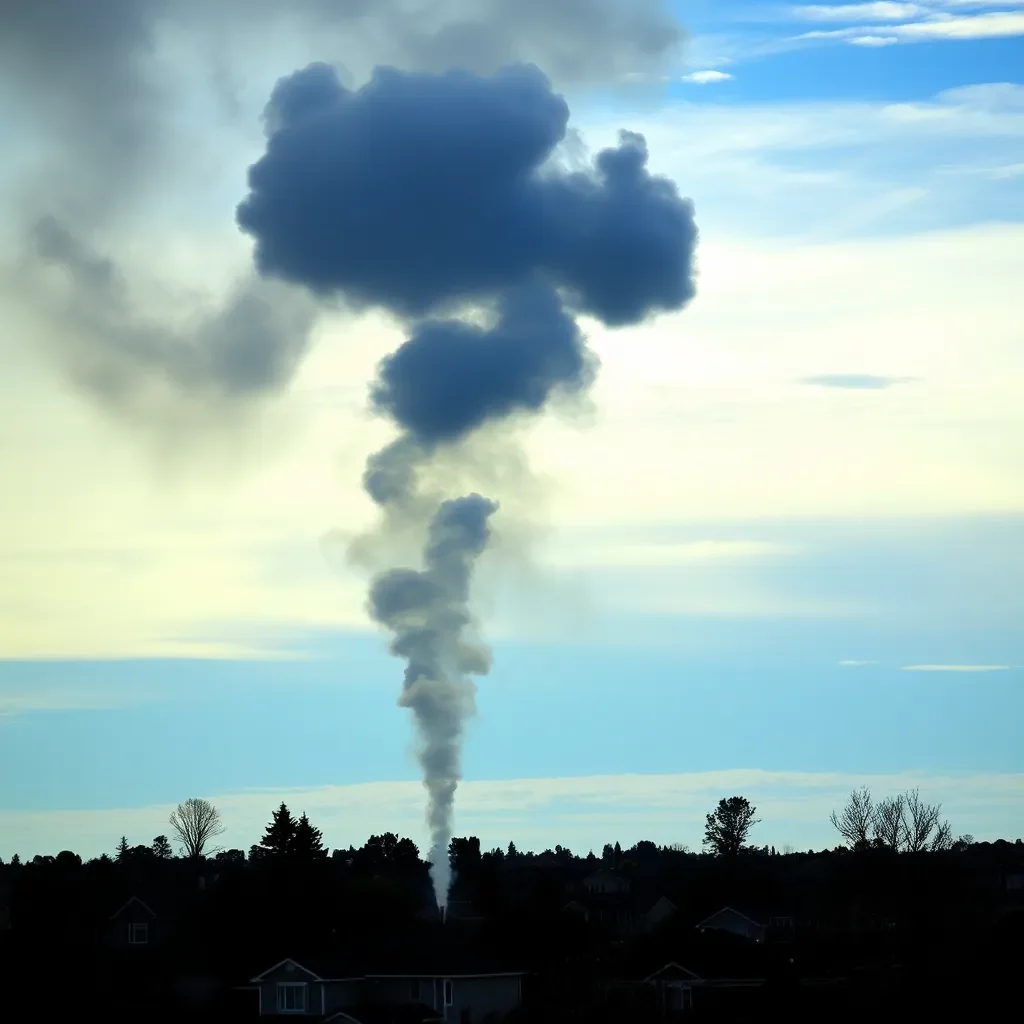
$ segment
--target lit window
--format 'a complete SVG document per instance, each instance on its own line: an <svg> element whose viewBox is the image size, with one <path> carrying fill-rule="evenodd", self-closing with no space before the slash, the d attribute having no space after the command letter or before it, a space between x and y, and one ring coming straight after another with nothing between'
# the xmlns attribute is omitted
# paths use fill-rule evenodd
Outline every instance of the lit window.
<svg viewBox="0 0 1024 1024"><path fill-rule="evenodd" d="M306 983L277 983L277 1007L279 1012L286 1013L296 1013L305 1012L307 1004L306 1000L307 988Z"/></svg>
<svg viewBox="0 0 1024 1024"><path fill-rule="evenodd" d="M148 944L148 923L129 923L128 938L129 944Z"/></svg>

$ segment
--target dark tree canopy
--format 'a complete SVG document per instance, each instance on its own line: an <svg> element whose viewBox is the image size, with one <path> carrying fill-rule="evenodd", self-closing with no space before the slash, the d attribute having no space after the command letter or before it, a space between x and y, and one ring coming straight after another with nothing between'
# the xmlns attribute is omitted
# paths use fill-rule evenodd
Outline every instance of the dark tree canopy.
<svg viewBox="0 0 1024 1024"><path fill-rule="evenodd" d="M293 843L296 832L297 824L286 804L282 801L278 809L273 812L271 821L267 826L258 848L266 856L284 857L289 853Z"/></svg>
<svg viewBox="0 0 1024 1024"><path fill-rule="evenodd" d="M307 860L321 859L327 855L322 839L322 831L311 824L306 813L304 812L295 824L290 852L297 858Z"/></svg>
<svg viewBox="0 0 1024 1024"><path fill-rule="evenodd" d="M165 859L170 859L173 855L173 851L167 836L160 835L154 838L152 845L152 851L158 858Z"/></svg>
<svg viewBox="0 0 1024 1024"><path fill-rule="evenodd" d="M713 813L707 814L704 845L714 854L720 856L735 856L743 850L752 827L759 822L755 817L756 809L746 798L739 796L721 799Z"/></svg>

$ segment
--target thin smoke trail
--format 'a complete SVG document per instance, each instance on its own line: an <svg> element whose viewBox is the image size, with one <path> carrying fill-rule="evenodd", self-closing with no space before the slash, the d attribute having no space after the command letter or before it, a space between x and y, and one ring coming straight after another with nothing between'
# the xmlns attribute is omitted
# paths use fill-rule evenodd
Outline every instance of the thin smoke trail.
<svg viewBox="0 0 1024 1024"><path fill-rule="evenodd" d="M472 677L488 672L491 657L487 648L468 641L465 634L472 621L469 609L471 579L476 560L486 547L490 534L488 519L497 509L497 504L476 494L443 502L429 527L423 570L400 568L383 573L373 581L370 592L370 615L393 633L390 652L407 660L400 705L412 710L422 742L418 754L428 795L427 821L430 829L432 876L438 907L445 908L451 878L447 850L452 836L454 797L461 774L461 743L465 720L473 713L475 688Z"/></svg>

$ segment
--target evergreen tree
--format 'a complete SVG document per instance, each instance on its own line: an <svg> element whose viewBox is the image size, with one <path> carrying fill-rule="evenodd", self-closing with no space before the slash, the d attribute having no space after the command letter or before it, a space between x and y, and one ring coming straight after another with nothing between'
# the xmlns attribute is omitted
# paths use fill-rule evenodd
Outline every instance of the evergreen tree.
<svg viewBox="0 0 1024 1024"><path fill-rule="evenodd" d="M163 859L171 859L173 856L173 851L167 836L163 835L156 836L152 843L152 850L156 857Z"/></svg>
<svg viewBox="0 0 1024 1024"><path fill-rule="evenodd" d="M122 836L116 850L118 862L124 864L127 860L129 855L130 849L127 843L125 836Z"/></svg>
<svg viewBox="0 0 1024 1024"><path fill-rule="evenodd" d="M274 813L271 820L260 843L260 847L266 855L279 858L285 857L293 850L298 824L283 801Z"/></svg>
<svg viewBox="0 0 1024 1024"><path fill-rule="evenodd" d="M514 843L510 841L507 852L507 859L514 859L518 854L517 848Z"/></svg>
<svg viewBox="0 0 1024 1024"><path fill-rule="evenodd" d="M299 820L295 823L289 853L302 860L313 860L325 857L327 852L322 841L322 831L312 826L304 811Z"/></svg>

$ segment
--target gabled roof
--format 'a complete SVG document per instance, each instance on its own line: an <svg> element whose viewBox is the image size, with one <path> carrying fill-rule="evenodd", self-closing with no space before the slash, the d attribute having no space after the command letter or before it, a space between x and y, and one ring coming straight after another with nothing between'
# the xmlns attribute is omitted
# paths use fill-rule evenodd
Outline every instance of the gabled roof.
<svg viewBox="0 0 1024 1024"><path fill-rule="evenodd" d="M526 972L520 971L493 971L471 972L423 970L375 972L370 971L338 977L322 975L290 958L285 958L262 972L250 980L251 985L259 983L285 965L290 964L296 969L302 972L311 980L317 982L332 982L366 980L429 978L465 979L472 978L522 977Z"/></svg>
<svg viewBox="0 0 1024 1024"><path fill-rule="evenodd" d="M667 975L681 978L686 980L695 981L701 981L700 977L696 974L673 961L666 964L661 968L642 980L647 983L656 981Z"/></svg>
<svg viewBox="0 0 1024 1024"><path fill-rule="evenodd" d="M714 927L708 924L727 912L748 922L758 928L765 927L762 923L728 906L725 906L697 924L698 928L709 926Z"/></svg>
<svg viewBox="0 0 1024 1024"><path fill-rule="evenodd" d="M678 909L674 903L664 895L657 898L650 906L648 909L648 913L658 906L663 904L666 905L674 910Z"/></svg>
<svg viewBox="0 0 1024 1024"><path fill-rule="evenodd" d="M250 980L253 984L261 981L268 975L289 964L306 974L312 979L318 981L325 980L312 970L303 966L296 961L290 958L285 958L262 972Z"/></svg>
<svg viewBox="0 0 1024 1024"><path fill-rule="evenodd" d="M143 908L154 920L158 915L144 902L136 896L132 896L113 914L111 915L110 920L114 920L120 916L125 910L133 904L137 904Z"/></svg>
<svg viewBox="0 0 1024 1024"><path fill-rule="evenodd" d="M331 1022L338 1024L399 1024L426 1024L426 1022L443 1021L443 1015L439 1015L437 1011L420 1004L397 1006L365 1006L336 1011L323 1018L324 1024Z"/></svg>

